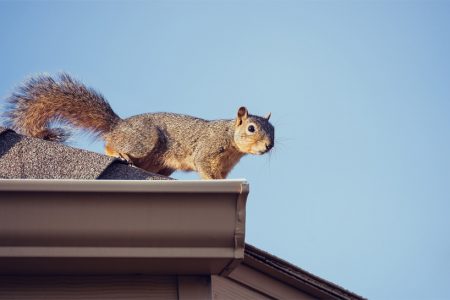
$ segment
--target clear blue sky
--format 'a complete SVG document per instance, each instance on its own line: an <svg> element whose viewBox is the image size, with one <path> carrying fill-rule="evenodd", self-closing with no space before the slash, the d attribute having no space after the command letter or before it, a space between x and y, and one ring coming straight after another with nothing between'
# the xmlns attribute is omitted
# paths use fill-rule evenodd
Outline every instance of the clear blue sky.
<svg viewBox="0 0 450 300"><path fill-rule="evenodd" d="M314 273L371 299L450 299L450 1L202 1L38 2L0 1L0 94L3 98L25 77L35 73L67 71L104 94L121 117L146 112L167 111L189 114L209 119L234 117L239 106L246 105L252 114L265 114L271 110L277 137L276 149L271 156L248 156L232 171L231 178L245 178L252 184L248 205L247 241ZM89 143L83 138L75 146L101 152L101 143ZM184 179L198 177L175 172L174 177Z"/></svg>

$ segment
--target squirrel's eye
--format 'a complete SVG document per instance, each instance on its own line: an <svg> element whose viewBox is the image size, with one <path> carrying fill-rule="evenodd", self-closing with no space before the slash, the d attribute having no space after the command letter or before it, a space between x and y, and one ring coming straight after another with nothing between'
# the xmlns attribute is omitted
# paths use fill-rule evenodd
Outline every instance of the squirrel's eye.
<svg viewBox="0 0 450 300"><path fill-rule="evenodd" d="M249 125L248 127L248 131L253 133L254 131L255 133L255 127L253 125Z"/></svg>

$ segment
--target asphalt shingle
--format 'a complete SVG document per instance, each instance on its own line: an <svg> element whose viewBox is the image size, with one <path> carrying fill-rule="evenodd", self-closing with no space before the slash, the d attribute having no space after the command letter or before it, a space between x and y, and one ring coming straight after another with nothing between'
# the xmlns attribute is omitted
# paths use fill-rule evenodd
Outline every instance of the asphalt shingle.
<svg viewBox="0 0 450 300"><path fill-rule="evenodd" d="M126 180L135 179L143 180L148 179L169 179L169 178L156 174L151 173L126 164L122 161L115 158L84 150L74 148L58 143L46 141L40 139L23 136L16 133L3 127L0 127L0 178L59 179L122 179Z"/></svg>
<svg viewBox="0 0 450 300"><path fill-rule="evenodd" d="M111 179L132 180L167 180L171 178L157 174L150 173L139 168L121 163L114 162L108 166L105 170L97 179Z"/></svg>

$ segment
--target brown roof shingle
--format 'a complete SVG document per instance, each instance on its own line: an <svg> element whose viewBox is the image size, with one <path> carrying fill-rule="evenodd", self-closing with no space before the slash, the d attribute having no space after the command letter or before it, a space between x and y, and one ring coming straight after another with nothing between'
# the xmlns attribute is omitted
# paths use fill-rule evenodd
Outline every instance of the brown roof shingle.
<svg viewBox="0 0 450 300"><path fill-rule="evenodd" d="M28 137L20 135L9 129L0 126L0 178L45 179L122 179L126 180L167 179L170 178L151 173L129 165L118 159L88 151L74 148L58 143L46 141L40 139Z"/></svg>

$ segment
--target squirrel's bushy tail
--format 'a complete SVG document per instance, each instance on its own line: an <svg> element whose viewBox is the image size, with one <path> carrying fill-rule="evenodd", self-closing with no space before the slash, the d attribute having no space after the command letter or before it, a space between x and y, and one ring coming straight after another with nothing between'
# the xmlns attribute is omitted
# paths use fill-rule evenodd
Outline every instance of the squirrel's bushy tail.
<svg viewBox="0 0 450 300"><path fill-rule="evenodd" d="M7 99L9 107L5 115L7 119L7 126L22 134L26 135L54 141L65 141L69 136L69 132L61 128L50 128L51 122L66 123L87 130L96 135L103 135L111 131L116 124L121 120L101 94L72 78L67 73L62 73L55 79L47 75L42 75L34 77L25 82L21 87Z"/></svg>

